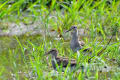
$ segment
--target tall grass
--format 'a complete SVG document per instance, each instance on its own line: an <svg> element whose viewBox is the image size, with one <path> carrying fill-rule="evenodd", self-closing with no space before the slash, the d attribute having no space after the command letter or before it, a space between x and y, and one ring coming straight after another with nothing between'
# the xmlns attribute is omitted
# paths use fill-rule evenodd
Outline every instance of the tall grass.
<svg viewBox="0 0 120 80"><path fill-rule="evenodd" d="M47 79L51 80L55 79L72 80L76 79L81 80L88 78L89 79L110 79L108 78L115 79L119 79L120 74L119 73L120 59L120 39L119 35L120 25L120 1L113 0L107 1L109 0L102 0L98 1L90 0L72 0L71 2L67 0L66 1L62 0L51 0L51 2L48 6L48 3L50 0L37 0L33 3L27 0L14 0L14 2L10 4L10 0L6 1L6 0L0 2L0 23L5 22L19 23L19 22L28 23L28 26L31 19L30 15L31 16L32 16L33 23L39 20L42 25L43 26L38 26L44 29L45 35L40 36L24 37L20 36L16 37L11 37L17 40L13 43L16 44L16 47L12 48L9 46L5 46L9 49L5 49L5 50L0 52L0 70L1 68L0 75L0 79L26 79L26 80L30 79L47 80ZM87 63L88 59L92 56L85 56L82 54L81 55L79 59L77 59L76 52L74 55L70 48L68 43L67 45L65 39L56 40L55 40L58 35L62 35L64 39L65 38L67 34L64 34L64 30L68 29L73 25L77 25L78 29L85 29L85 33L87 33L87 38L83 38L86 42L87 43L85 47L87 48L88 46L92 47L93 53L92 55L97 55L97 54L103 47L100 46L104 45L106 45L108 41L110 36L113 34L113 29L116 28L115 34L114 35L114 39L103 53L101 56L97 57L97 56L93 58L91 63ZM85 67L85 71L82 71L82 69L78 70L75 72L68 71L69 69L69 64L68 66L63 74L61 68L58 68L58 72L54 71L53 70L51 63L51 58L49 58L47 62L46 60L46 56L43 56L45 52L54 47L58 49L59 53L59 56L66 56L70 58L75 58L79 63L77 64L84 65ZM106 65L111 68L114 70L108 70L107 68L108 72L101 72L101 70L99 70L99 66L103 71L103 68ZM51 34L50 30L55 30L56 32L55 36L50 38ZM4 41L4 46L9 41ZM25 5L27 5L26 9L24 12ZM0 41L5 39L1 40L5 37L1 37ZM24 14L28 14L25 17ZM29 21L25 22L25 20ZM82 53L81 49L80 53ZM113 68L114 66L116 69ZM8 44L11 45L13 44Z"/></svg>

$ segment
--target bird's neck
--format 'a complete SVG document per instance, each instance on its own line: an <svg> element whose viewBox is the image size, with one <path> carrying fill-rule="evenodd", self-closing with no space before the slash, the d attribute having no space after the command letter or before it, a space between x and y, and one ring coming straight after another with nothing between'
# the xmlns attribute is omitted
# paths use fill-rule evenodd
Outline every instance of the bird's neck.
<svg viewBox="0 0 120 80"><path fill-rule="evenodd" d="M56 59L57 56L52 55L52 58L53 60Z"/></svg>
<svg viewBox="0 0 120 80"><path fill-rule="evenodd" d="M71 41L74 42L78 42L79 40L78 41L78 36L77 32L74 34L72 34L72 38Z"/></svg>
<svg viewBox="0 0 120 80"><path fill-rule="evenodd" d="M52 60L51 60L53 68L56 70L57 70L56 65L57 62L55 56L53 57L52 55Z"/></svg>

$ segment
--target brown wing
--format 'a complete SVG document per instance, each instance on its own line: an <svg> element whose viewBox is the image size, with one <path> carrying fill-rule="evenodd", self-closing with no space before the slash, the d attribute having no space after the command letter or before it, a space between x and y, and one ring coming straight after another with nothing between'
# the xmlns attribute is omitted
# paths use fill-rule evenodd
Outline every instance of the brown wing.
<svg viewBox="0 0 120 80"><path fill-rule="evenodd" d="M71 59L71 64L76 64L76 60L75 59Z"/></svg>
<svg viewBox="0 0 120 80"><path fill-rule="evenodd" d="M58 65L60 66L62 62L62 58L58 57L56 59Z"/></svg>
<svg viewBox="0 0 120 80"><path fill-rule="evenodd" d="M87 48L82 51L84 52L92 52L91 48ZM84 41L79 41L80 46L82 47L86 44L85 43Z"/></svg>
<svg viewBox="0 0 120 80"><path fill-rule="evenodd" d="M75 59L71 59L71 60L68 58L65 57L61 58L57 58L58 63L57 61L58 65L61 65L62 63L63 67L67 67L67 66L69 63L70 60L70 66L75 66L76 64L76 60Z"/></svg>
<svg viewBox="0 0 120 80"><path fill-rule="evenodd" d="M67 64L68 64L70 60L70 65L75 65L76 64L76 60L75 59L71 59L71 60L68 58L63 58L63 62Z"/></svg>
<svg viewBox="0 0 120 80"><path fill-rule="evenodd" d="M83 41L79 41L79 44L82 46L86 45L85 44L85 42Z"/></svg>
<svg viewBox="0 0 120 80"><path fill-rule="evenodd" d="M76 66L77 63L75 59L71 59L71 67L74 66Z"/></svg>

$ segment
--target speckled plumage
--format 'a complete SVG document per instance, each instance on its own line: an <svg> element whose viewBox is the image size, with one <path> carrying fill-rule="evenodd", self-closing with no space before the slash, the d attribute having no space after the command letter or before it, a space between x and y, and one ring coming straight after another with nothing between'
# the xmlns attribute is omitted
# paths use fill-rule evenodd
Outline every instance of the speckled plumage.
<svg viewBox="0 0 120 80"><path fill-rule="evenodd" d="M71 59L64 57L59 57L57 56L58 52L55 48L53 49L52 49L46 53L44 54L46 55L51 54L52 56L52 60L51 60L53 68L56 70L57 70L56 65L57 64L59 66L63 65L61 66L64 68L66 68L68 65L69 63L71 68L72 68L76 66L76 64L77 64L75 59Z"/></svg>

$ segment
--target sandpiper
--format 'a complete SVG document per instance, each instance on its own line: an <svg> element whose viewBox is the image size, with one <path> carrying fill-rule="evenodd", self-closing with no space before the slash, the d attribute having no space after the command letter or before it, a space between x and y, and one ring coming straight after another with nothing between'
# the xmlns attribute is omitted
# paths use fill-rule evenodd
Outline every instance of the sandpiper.
<svg viewBox="0 0 120 80"><path fill-rule="evenodd" d="M82 41L79 41L78 37L78 33L77 28L76 26L72 26L69 30L65 31L67 32L71 31L71 35L70 48L71 48L73 52L77 52L82 49L84 48L82 47L86 44ZM88 49L84 49L83 52L89 51L91 54L90 48L86 48Z"/></svg>
<svg viewBox="0 0 120 80"><path fill-rule="evenodd" d="M53 68L56 70L57 70L57 64L59 68L61 66L63 67L61 68L66 68L68 65L69 64L72 70L73 69L76 67L77 63L75 59L70 59L66 57L60 57L56 56L58 55L58 52L56 48L54 48L52 49L46 53L44 54L46 55L51 54L52 56L52 60L51 60Z"/></svg>

